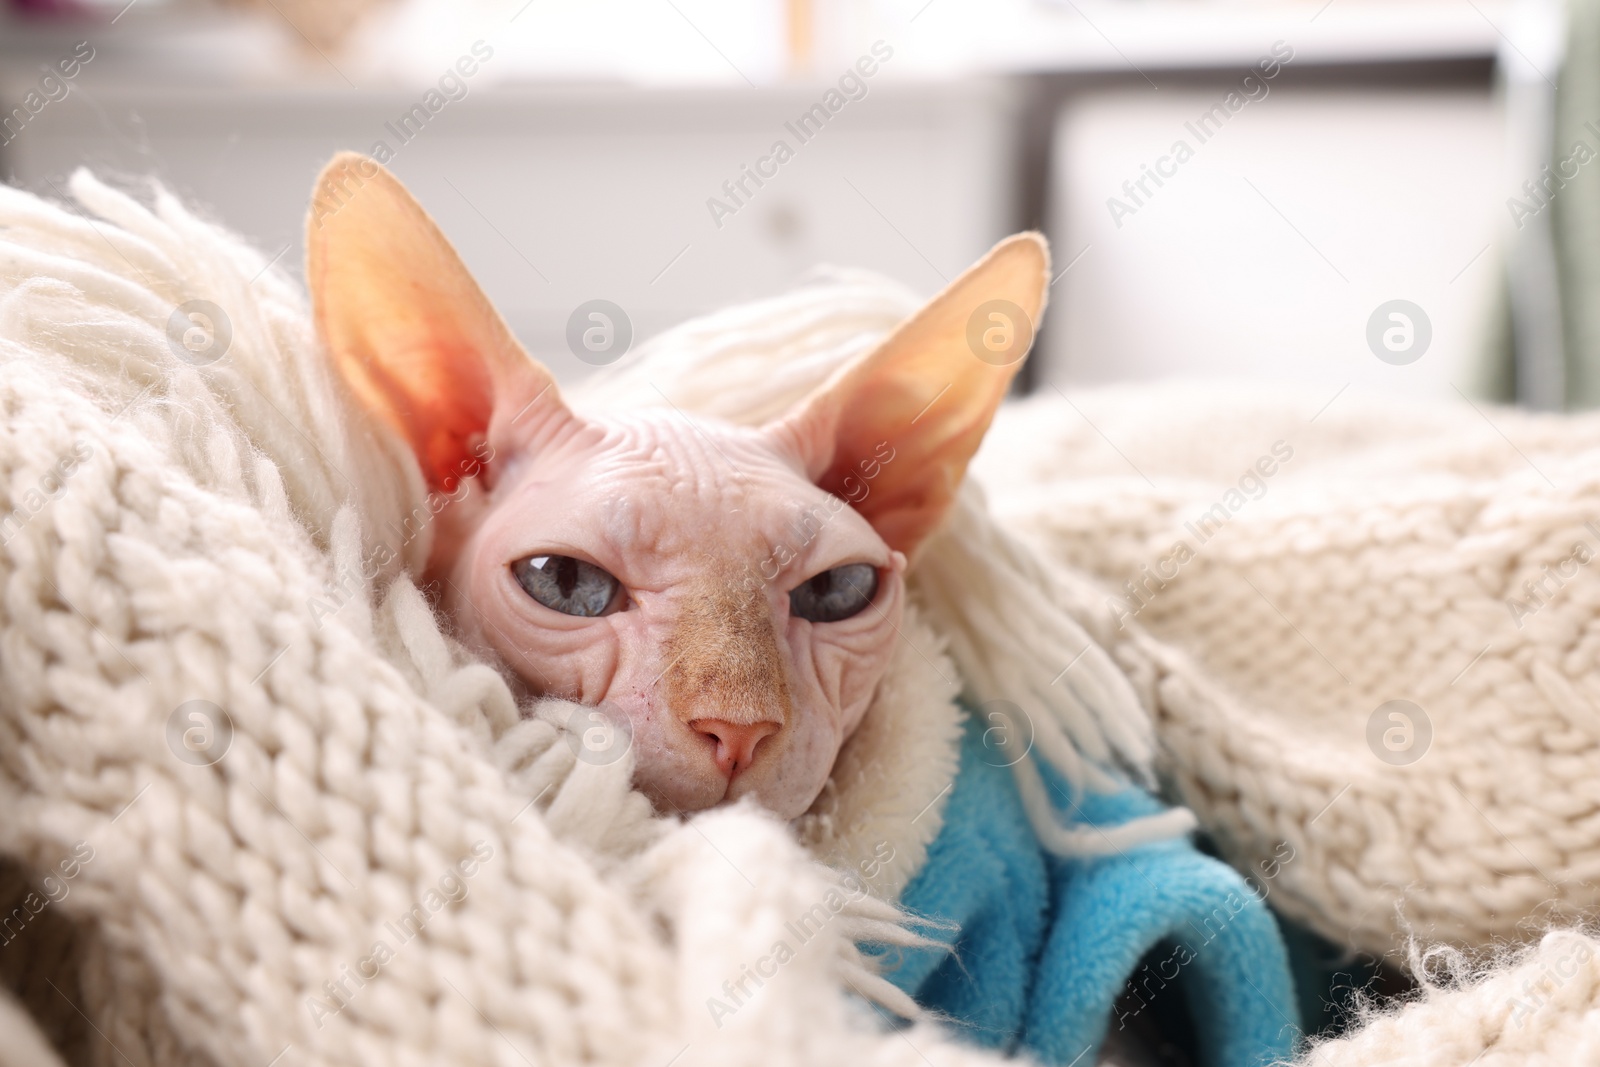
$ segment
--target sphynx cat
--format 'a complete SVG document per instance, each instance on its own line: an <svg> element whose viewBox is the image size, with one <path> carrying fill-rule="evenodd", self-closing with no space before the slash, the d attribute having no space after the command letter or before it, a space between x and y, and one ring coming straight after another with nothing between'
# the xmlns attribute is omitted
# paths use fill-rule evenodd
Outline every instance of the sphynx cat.
<svg viewBox="0 0 1600 1067"><path fill-rule="evenodd" d="M1049 256L1042 237L1023 233L1002 242L878 345L766 426L746 427L663 409L580 416L565 404L550 372L524 352L430 217L389 172L369 158L344 153L319 177L308 230L308 275L319 335L357 400L410 443L430 490L455 501L439 513L426 574L466 645L501 662L529 693L615 708L632 726L636 785L662 809L690 812L749 795L784 819L803 814L822 790L842 745L861 722L887 667L903 614L906 565L948 512L966 469L1025 354L1046 298ZM980 358L968 335L971 322L1023 338L1003 360ZM1022 310L1026 323L990 317L1006 305Z"/></svg>

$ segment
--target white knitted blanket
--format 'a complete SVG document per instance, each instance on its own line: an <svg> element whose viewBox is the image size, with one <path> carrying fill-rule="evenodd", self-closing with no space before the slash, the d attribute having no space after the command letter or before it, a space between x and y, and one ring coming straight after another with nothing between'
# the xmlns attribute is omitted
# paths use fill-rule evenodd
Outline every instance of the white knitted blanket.
<svg viewBox="0 0 1600 1067"><path fill-rule="evenodd" d="M580 762L559 728L559 702L522 719L501 676L453 646L399 564L424 557L427 536L401 536L424 499L418 472L398 443L348 417L314 343L301 294L260 255L161 196L153 211L79 173L71 211L0 189L0 896L0 975L69 1062L101 1064L463 1064L978 1063L987 1060L923 1025L891 1037L849 988L887 995L853 949L856 937L889 931L890 910L809 858L786 828L751 808L710 812L685 825L657 819L628 784L631 764ZM838 916L729 1018L706 1006L820 901ZM0 1064L45 1062L35 1042L0 1032ZM202 332L171 314L193 299L224 309ZM927 627L911 619L906 632L956 676ZM381 543L400 557L387 573L366 572ZM23 1016L8 1008L0 1023L14 1033ZM914 679L897 690L929 704Z"/></svg>
<svg viewBox="0 0 1600 1067"><path fill-rule="evenodd" d="M977 461L1002 521L1096 581L1079 613L1144 687L1176 789L1242 870L1271 859L1283 841L1297 854L1275 880L1275 903L1333 939L1377 955L1403 950L1402 933L1473 947L1529 936L1528 925L1591 918L1600 899L1600 670L1600 470L1600 416L1543 416L1457 404L1413 404L1354 394L1310 396L1179 385L1039 397L1013 409Z"/></svg>
<svg viewBox="0 0 1600 1067"><path fill-rule="evenodd" d="M301 294L262 257L162 195L151 210L78 174L71 210L0 189L0 918L0 974L17 1002L0 1001L0 1065L67 1062L153 1064L984 1063L927 1022L890 1034L850 989L892 1000L852 948L863 935L893 936L893 912L809 857L786 828L750 808L710 812L686 824L655 819L627 783L629 764L578 761L556 701L519 711L500 676L449 641L404 570L426 554L427 538L397 535L424 498L418 473L396 441L349 416L315 349ZM914 577L918 605L882 695L799 834L814 854L846 864L888 842L895 854L871 889L892 900L940 824L939 792L954 766L956 677L975 699L1013 698L1036 712L1040 744L1091 787L1113 766L1147 770L1161 724L1162 767L1242 865L1267 841L1305 846L1279 880L1299 916L1369 947L1393 919L1352 918L1357 905L1384 913L1400 885L1418 930L1475 942L1537 914L1544 899L1581 906L1593 815L1577 668L1563 689L1529 666L1527 692L1562 694L1559 730L1505 715L1460 789L1510 840L1494 845L1430 808L1384 820L1385 802L1421 775L1357 777L1341 800L1324 764L1296 758L1284 705L1338 752L1337 715L1297 653L1242 636L1239 657L1267 654L1290 673L1266 689L1151 637L1158 600L1121 636L1086 579L1053 570L990 520L971 494ZM910 308L907 295L853 275L675 331L588 391L589 403L659 403L659 387L694 411L758 420L880 335ZM1567 936L1528 963L1558 975L1538 1003L1467 1032L1447 1020L1527 977L1512 969L1429 997L1318 1054L1339 1063L1397 1062L1446 1025L1462 1058L1516 1034L1524 1051L1571 1046L1600 985ZM782 937L786 920L838 899L837 917L729 1017L707 1012L707 1000ZM1405 771L1460 765L1432 690L1410 689L1434 717L1433 751ZM174 309L202 299L222 309L229 327L196 336ZM1106 653L1038 602L1069 603L1132 674L1134 687ZM1430 855L1443 857L1421 877L1394 879L1395 855ZM1452 462L1442 455L1418 474L1416 499L1429 500ZM1086 480L1083 499L1117 507L1110 477ZM1052 542L1093 567L1095 534ZM1148 488L1123 495L1131 514L1160 512ZM1521 889L1517 855L1557 885ZM1550 510L1550 500L1520 486L1514 509ZM398 552L390 569L366 572L378 544ZM1559 429L1550 448L1577 453L1578 430ZM1560 597L1521 630L1557 624ZM1563 775L1559 791L1518 779ZM1533 813L1523 797L1565 796ZM1494 672L1472 702L1495 700Z"/></svg>
<svg viewBox="0 0 1600 1067"><path fill-rule="evenodd" d="M1038 396L1009 410L974 465L1001 523L1070 567L1074 612L1136 680L1158 726L1163 777L1241 870L1272 871L1272 903L1336 942L1415 970L1416 942L1464 946L1492 970L1445 988L1306 1060L1337 1064L1595 1063L1600 1041L1600 991L1595 942L1573 931L1549 937L1519 965L1492 959L1552 926L1593 921L1600 895L1600 573L1589 569L1600 556L1600 416L1541 416L1468 404L1415 404L1334 390L1314 395L1179 383Z"/></svg>

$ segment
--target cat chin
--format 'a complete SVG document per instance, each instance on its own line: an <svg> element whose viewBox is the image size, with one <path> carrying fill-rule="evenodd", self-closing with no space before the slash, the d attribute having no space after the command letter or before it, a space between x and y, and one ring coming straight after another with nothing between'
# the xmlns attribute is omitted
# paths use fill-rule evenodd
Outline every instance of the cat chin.
<svg viewBox="0 0 1600 1067"><path fill-rule="evenodd" d="M634 723L635 754L634 787L646 795L661 814L688 814L714 807L727 799L730 791L729 783L710 761L691 758L691 754L673 746L654 736L649 724Z"/></svg>
<svg viewBox="0 0 1600 1067"><path fill-rule="evenodd" d="M661 813L687 815L747 798L784 820L793 819L807 811L823 787L826 775L814 784L793 781L791 775L765 771L759 765L729 782L712 768L703 773L680 764L672 767L651 766L649 760L642 758L635 771L634 784Z"/></svg>
<svg viewBox="0 0 1600 1067"><path fill-rule="evenodd" d="M636 773L634 786L647 796L657 811L663 814L677 814L688 815L714 807L729 798L727 783L718 776L716 781L685 781L681 776L659 783L640 779Z"/></svg>
<svg viewBox="0 0 1600 1067"><path fill-rule="evenodd" d="M726 796L726 803L733 803L748 797L784 821L788 821L799 817L809 810L822 788L822 782L815 789L803 794L786 797L768 798L759 786L741 792L737 780Z"/></svg>

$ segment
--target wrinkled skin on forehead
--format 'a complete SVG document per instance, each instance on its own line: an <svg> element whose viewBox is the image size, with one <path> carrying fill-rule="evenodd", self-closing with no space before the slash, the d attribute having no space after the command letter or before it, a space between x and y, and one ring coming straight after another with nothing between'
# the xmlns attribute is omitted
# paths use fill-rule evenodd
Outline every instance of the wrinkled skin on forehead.
<svg viewBox="0 0 1600 1067"><path fill-rule="evenodd" d="M308 272L320 338L355 400L410 444L431 490L452 498L434 519L428 573L465 642L502 664L528 694L563 697L628 722L636 783L664 811L689 812L748 795L787 818L804 812L823 788L841 746L865 716L899 637L908 561L950 508L965 470L1026 352L1048 288L1048 253L1036 234L1008 238L865 355L765 427L740 427L664 409L580 416L565 405L550 373L523 352L430 218L393 177L370 159L341 154L320 177L308 232Z"/></svg>

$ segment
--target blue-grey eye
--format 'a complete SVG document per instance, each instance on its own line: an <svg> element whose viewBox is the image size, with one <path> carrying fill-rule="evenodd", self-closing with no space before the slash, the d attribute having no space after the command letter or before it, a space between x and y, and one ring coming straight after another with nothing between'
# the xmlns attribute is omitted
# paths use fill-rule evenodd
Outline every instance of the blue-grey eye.
<svg viewBox="0 0 1600 1067"><path fill-rule="evenodd" d="M870 564L853 562L821 572L790 591L790 614L814 622L832 622L850 618L865 609L875 598L879 584L878 568Z"/></svg>
<svg viewBox="0 0 1600 1067"><path fill-rule="evenodd" d="M535 601L554 610L574 616L593 617L605 614L618 598L620 583L606 571L588 562L562 555L546 555L525 558L512 563L512 571L519 584Z"/></svg>

